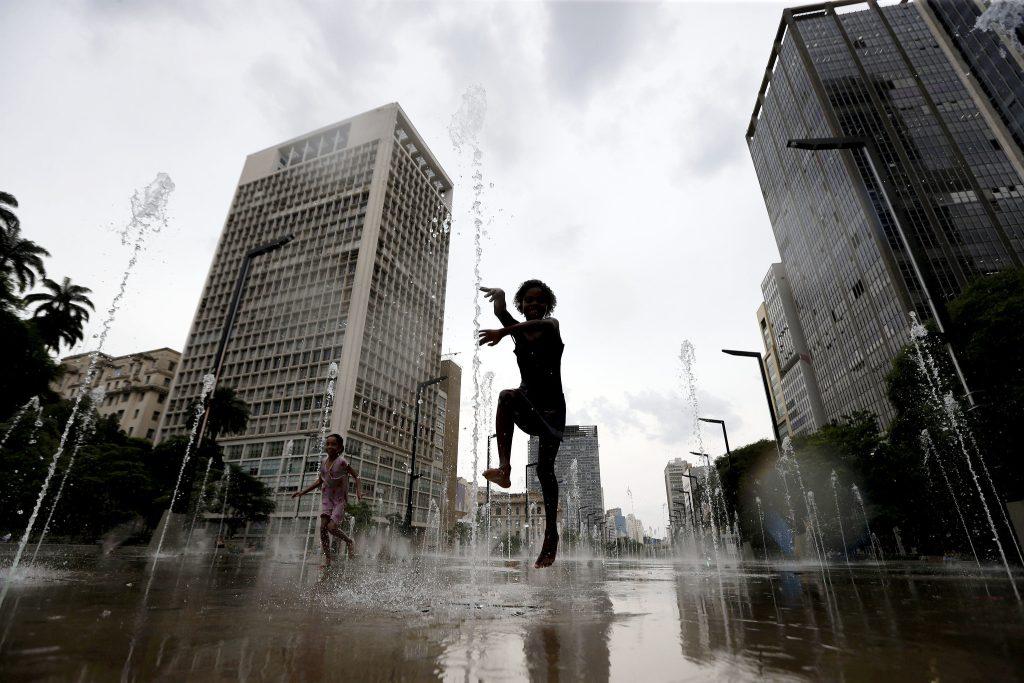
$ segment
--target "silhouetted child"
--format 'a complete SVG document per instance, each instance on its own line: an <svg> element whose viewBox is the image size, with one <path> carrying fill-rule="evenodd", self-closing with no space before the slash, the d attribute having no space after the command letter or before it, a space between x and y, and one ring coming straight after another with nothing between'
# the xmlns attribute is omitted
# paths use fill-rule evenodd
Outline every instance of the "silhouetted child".
<svg viewBox="0 0 1024 683"><path fill-rule="evenodd" d="M558 485L554 470L554 464L565 427L566 410L560 375L560 366L564 345L560 336L559 323L550 315L556 304L556 296L543 281L532 279L521 284L513 299L516 307L527 319L520 323L507 312L504 290L493 288L481 288L488 300L493 302L495 314L505 327L497 330L480 330L478 344L494 346L505 336L511 336L515 344L514 350L521 375L521 387L500 391L496 419L499 466L483 473L484 478L503 488L510 488L510 458L514 424L528 434L539 437L539 454L536 471L542 489L545 511L545 530L543 546L535 565L539 568L550 566L555 560L559 539L557 528Z"/></svg>
<svg viewBox="0 0 1024 683"><path fill-rule="evenodd" d="M293 493L292 498L298 498L323 485L320 537L325 559L324 568L328 567L332 561L329 534L341 539L347 546L350 558L355 556L354 540L340 530L339 526L344 516L348 498L348 478L350 474L355 482L357 499L361 502L362 496L358 475L343 455L343 438L337 434L330 434L325 441L325 449L327 456L321 463L317 480L304 490Z"/></svg>

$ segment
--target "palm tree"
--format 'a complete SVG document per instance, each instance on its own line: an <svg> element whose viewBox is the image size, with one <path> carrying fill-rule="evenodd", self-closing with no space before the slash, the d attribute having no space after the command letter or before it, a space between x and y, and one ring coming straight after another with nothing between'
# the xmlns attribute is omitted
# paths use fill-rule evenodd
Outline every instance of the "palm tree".
<svg viewBox="0 0 1024 683"><path fill-rule="evenodd" d="M48 251L33 241L22 237L18 225L0 230L0 272L8 281L8 286L15 282L19 291L23 291L35 285L37 276L45 277L45 269L42 258L50 256Z"/></svg>
<svg viewBox="0 0 1024 683"><path fill-rule="evenodd" d="M233 387L216 387L206 407L210 414L206 427L204 438L215 442L220 434L230 434L244 431L247 425L250 412L247 403L237 395ZM197 401L193 401L189 408L189 415L196 415Z"/></svg>
<svg viewBox="0 0 1024 683"><path fill-rule="evenodd" d="M0 191L0 223L3 223L2 228L8 230L17 230L20 225L20 221L11 209L18 208L18 202L14 196L6 192Z"/></svg>
<svg viewBox="0 0 1024 683"><path fill-rule="evenodd" d="M60 284L46 277L41 283L47 292L29 294L24 299L25 304L37 304L32 318L46 345L57 351L62 342L70 347L84 338L83 331L84 323L89 320L89 309L95 310L92 301L85 295L92 293L90 289L74 284L66 276Z"/></svg>

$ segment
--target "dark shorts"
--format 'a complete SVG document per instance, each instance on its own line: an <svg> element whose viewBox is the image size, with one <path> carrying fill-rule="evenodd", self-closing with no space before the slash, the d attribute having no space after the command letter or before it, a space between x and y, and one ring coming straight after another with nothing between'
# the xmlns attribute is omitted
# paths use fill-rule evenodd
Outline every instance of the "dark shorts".
<svg viewBox="0 0 1024 683"><path fill-rule="evenodd" d="M511 390L513 396L512 401L514 422L521 430L530 435L542 437L551 437L560 441L563 437L566 417L566 410L563 397L559 396L560 401L554 404L544 404L531 400L525 387Z"/></svg>

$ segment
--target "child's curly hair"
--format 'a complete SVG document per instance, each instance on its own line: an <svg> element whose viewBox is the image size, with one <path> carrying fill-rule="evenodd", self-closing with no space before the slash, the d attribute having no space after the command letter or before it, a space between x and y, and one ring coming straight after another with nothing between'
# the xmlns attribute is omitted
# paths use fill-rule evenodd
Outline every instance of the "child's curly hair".
<svg viewBox="0 0 1024 683"><path fill-rule="evenodd" d="M545 283L538 279L529 279L521 284L514 297L514 304L519 312L523 314L523 300L526 292L533 288L538 288L542 290L548 299L548 306L547 315L551 314L555 308L557 303L557 299L551 288Z"/></svg>

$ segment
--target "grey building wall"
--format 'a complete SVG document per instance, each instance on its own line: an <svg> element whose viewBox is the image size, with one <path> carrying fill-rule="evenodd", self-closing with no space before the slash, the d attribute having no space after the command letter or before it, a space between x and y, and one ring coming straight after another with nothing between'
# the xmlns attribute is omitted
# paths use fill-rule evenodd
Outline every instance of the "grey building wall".
<svg viewBox="0 0 1024 683"><path fill-rule="evenodd" d="M565 510L565 497L569 487L570 468L574 459L577 463L578 477L581 502L580 508L581 518L585 526L588 515L596 519L604 516L603 490L601 482L598 431L596 426L583 426L567 425L564 434L555 463L555 473L559 483L559 503ZM531 496L541 496L540 484L534 467L527 469L527 486ZM528 463L537 463L539 448L539 438L531 435L528 447Z"/></svg>
<svg viewBox="0 0 1024 683"><path fill-rule="evenodd" d="M919 261L928 290L940 303L958 295L973 278L1021 263L1024 252L1024 184L1006 147L985 113L993 108L962 82L944 44L950 42L920 3L880 6L863 2L836 2L785 10L746 136L821 393L825 418L832 420L859 409L873 411L886 424L893 414L884 394L884 378L893 359L907 339L908 314L912 309L927 318L923 287L915 277L893 221L898 217ZM861 151L804 151L787 148L789 138L856 136L868 138L879 153L897 215L891 215ZM1011 60L1000 67L1019 75L1019 65Z"/></svg>

